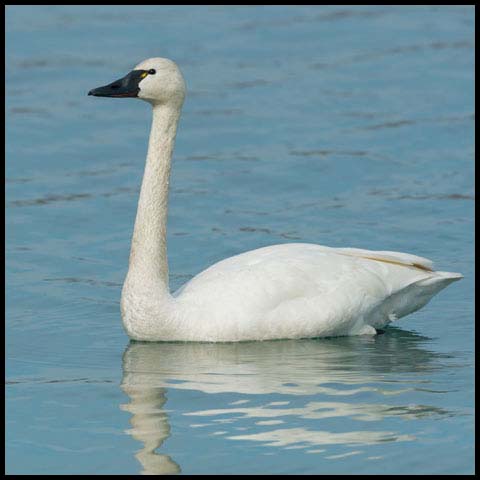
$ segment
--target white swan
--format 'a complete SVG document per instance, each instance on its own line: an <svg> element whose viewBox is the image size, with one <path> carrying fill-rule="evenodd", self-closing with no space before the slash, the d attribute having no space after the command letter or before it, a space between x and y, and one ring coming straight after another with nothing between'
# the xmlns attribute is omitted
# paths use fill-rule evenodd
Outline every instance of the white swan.
<svg viewBox="0 0 480 480"><path fill-rule="evenodd" d="M430 260L404 253L328 247L301 243L275 245L243 253L216 263L196 276L172 295L169 288L166 235L168 191L171 160L178 122L186 90L182 75L175 62L162 58L151 58L140 63L125 77L106 86L91 90L88 95L111 97L137 97L150 103L153 108L153 118L145 167L132 241L129 268L122 291L121 308L124 327L131 338L146 341L235 341L375 334L377 329L424 306L435 294L463 275L456 273L433 271Z"/></svg>

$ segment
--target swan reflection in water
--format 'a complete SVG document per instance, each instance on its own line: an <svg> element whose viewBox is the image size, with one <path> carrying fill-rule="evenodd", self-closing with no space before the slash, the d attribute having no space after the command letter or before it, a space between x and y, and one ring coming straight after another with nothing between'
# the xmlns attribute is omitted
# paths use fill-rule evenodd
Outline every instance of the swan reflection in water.
<svg viewBox="0 0 480 480"><path fill-rule="evenodd" d="M129 398L129 403L120 407L133 415L130 420L132 427L126 432L144 444L136 456L143 467L143 474L160 474L179 473L182 469L170 456L156 452L170 435L169 419L165 406L168 388L195 390L210 394L237 393L241 396L265 394L316 396L302 407L289 407L289 402L275 402L250 408L244 406L249 400L241 400L231 403L228 408L186 412L182 414L205 420L222 414L229 416L222 425L227 430L232 416L259 418L258 424L272 429L253 433L232 431L224 437L232 440L255 441L264 445L295 448L315 448L332 444L361 445L415 440L415 436L367 428L342 433L302 428L278 428L289 417L320 420L326 418L339 417L367 422L377 422L389 417L412 419L426 416L449 414L443 409L426 405L398 405L394 401L396 395L417 390L427 391L428 380L419 380L419 373L426 373L437 367L443 355L421 348L429 339L410 332L389 328L386 334L377 336L236 343L151 343L131 342L124 351L122 388ZM371 392L381 400L377 403L355 402L353 397L362 392ZM324 450L309 450L313 453Z"/></svg>

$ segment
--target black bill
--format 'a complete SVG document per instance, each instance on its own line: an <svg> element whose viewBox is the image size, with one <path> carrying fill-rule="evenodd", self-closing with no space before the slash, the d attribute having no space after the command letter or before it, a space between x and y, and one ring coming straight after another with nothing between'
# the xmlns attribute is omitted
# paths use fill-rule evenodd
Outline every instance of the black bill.
<svg viewBox="0 0 480 480"><path fill-rule="evenodd" d="M145 70L133 70L124 77L111 83L111 84L93 89L89 91L88 95L103 97L113 97L117 98L130 97L137 97L140 90L139 85L140 81L149 73Z"/></svg>

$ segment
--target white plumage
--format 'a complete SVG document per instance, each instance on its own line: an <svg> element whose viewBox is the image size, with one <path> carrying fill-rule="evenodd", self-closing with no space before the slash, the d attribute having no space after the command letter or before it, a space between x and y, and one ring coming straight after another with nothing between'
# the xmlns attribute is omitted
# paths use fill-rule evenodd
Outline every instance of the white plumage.
<svg viewBox="0 0 480 480"><path fill-rule="evenodd" d="M218 262L196 276L172 295L169 291L166 246L166 228L169 172L177 125L185 94L185 86L181 73L173 61L154 57L137 65L127 81L117 85L131 85L133 77L138 79L136 95L119 95L119 86L115 87L115 94L105 94L105 86L90 93L100 96L136 96L153 104L153 119L148 152L132 242L129 269L123 288L121 303L123 322L128 335L133 339L152 341L235 341L375 334L377 329L422 307L437 293L452 282L461 278L462 274L433 271L432 261L405 253L329 247L302 243L275 245L247 252Z"/></svg>

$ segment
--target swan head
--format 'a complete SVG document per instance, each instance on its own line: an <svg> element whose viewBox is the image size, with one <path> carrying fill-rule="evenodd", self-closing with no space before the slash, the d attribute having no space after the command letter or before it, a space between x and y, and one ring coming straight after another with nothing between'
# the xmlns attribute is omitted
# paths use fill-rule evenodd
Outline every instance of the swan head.
<svg viewBox="0 0 480 480"><path fill-rule="evenodd" d="M125 98L132 97L142 99L154 105L170 105L181 107L185 97L186 89L183 77L176 63L168 59L159 57L147 59L143 61L134 67L134 69L125 76L107 85L90 90L88 95L117 98Z"/></svg>

